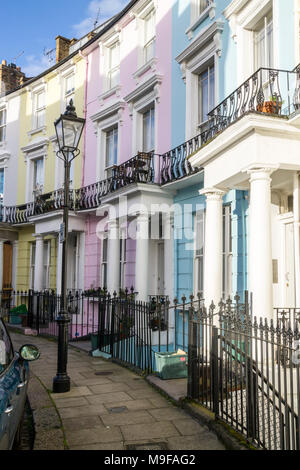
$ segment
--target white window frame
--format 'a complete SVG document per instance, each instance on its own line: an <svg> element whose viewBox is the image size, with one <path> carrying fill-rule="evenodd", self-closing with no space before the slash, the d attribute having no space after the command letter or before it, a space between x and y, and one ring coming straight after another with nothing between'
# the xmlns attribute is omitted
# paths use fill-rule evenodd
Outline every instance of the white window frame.
<svg viewBox="0 0 300 470"><path fill-rule="evenodd" d="M117 40L107 48L107 69L106 73L107 77L107 90L111 90L118 86L120 83L120 42L121 41ZM117 52L118 56L118 58L117 65L113 65L112 62L112 55L114 48L118 48ZM115 84L112 78L113 74L117 73L118 72L117 78Z"/></svg>
<svg viewBox="0 0 300 470"><path fill-rule="evenodd" d="M30 245L30 276L29 283L30 289L34 289L35 275L35 271L36 253L36 242L31 242ZM33 250L34 252L34 264L33 261Z"/></svg>
<svg viewBox="0 0 300 470"><path fill-rule="evenodd" d="M155 150L155 126L156 122L155 109L155 105L153 102L150 107L142 112L142 122L143 120L142 129L142 136L143 134L142 143L142 152L150 152ZM150 128L149 132L145 132L145 120L146 116L149 112L150 114ZM148 134L150 134L150 138L151 142L147 142ZM152 124L152 117L153 115L154 123L154 127Z"/></svg>
<svg viewBox="0 0 300 470"><path fill-rule="evenodd" d="M106 177L108 177L112 176L112 169L114 166L118 164L118 159L119 139L119 129L118 125L116 125L111 128L104 131L105 133L105 171ZM116 158L116 162L111 165L108 164L108 149L110 148L108 144L109 144L108 139L110 134L112 133L113 147L114 145L114 141L115 131L117 135L117 141Z"/></svg>
<svg viewBox="0 0 300 470"><path fill-rule="evenodd" d="M32 180L32 189L33 195L38 194L42 194L44 189L44 183L45 167L44 169L45 164L44 157L42 156L36 158L32 160L33 171ZM38 161L42 162L42 183L36 183L37 169L36 165Z"/></svg>
<svg viewBox="0 0 300 470"><path fill-rule="evenodd" d="M46 92L44 87L33 93L33 103L32 124L32 130L36 130L43 129L45 126L46 112ZM40 96L43 96L43 103L39 108L38 104L38 101Z"/></svg>
<svg viewBox="0 0 300 470"><path fill-rule="evenodd" d="M157 22L158 4L158 0L150 0L142 2L137 9L133 9L136 17L138 36L137 40L138 46L138 57L137 70L141 70L145 68L146 64L152 64L155 59L156 53L156 28ZM148 18L154 19L154 30L152 35L148 37L147 36L146 22ZM149 56L147 56L147 51L150 45L152 48L152 54Z"/></svg>
<svg viewBox="0 0 300 470"><path fill-rule="evenodd" d="M73 72L71 72L64 76L64 103L65 109L69 104L71 99L72 99L74 104L75 104L75 73ZM73 81L73 87L70 89L68 89L67 84L69 79L72 79Z"/></svg>
<svg viewBox="0 0 300 470"><path fill-rule="evenodd" d="M106 178L106 132L114 127L118 127L118 153L117 162L121 161L120 160L120 143L122 140L122 136L123 114L125 107L126 103L123 101L118 101L118 102L98 113L90 117L94 124L95 132L97 136L97 156L96 173L96 177L95 181L99 181Z"/></svg>
<svg viewBox="0 0 300 470"><path fill-rule="evenodd" d="M160 101L160 86L162 82L162 76L156 74L148 79L148 80L139 86L131 93L123 99L129 104L129 110L132 117L132 155L135 155L143 149L143 113L153 106L155 110L155 120L154 143L154 150L156 150L158 129L157 124L159 119L157 102L158 104Z"/></svg>
<svg viewBox="0 0 300 470"><path fill-rule="evenodd" d="M205 247L205 213L206 215L205 209L196 212L194 216L194 231L195 235L194 246L194 293L196 297L199 292L202 299L204 296L204 269ZM199 240L202 240L203 247L202 248L202 254L198 248ZM197 224L202 224L202 229L200 234L199 232L199 225ZM201 268L201 274L199 277L199 268ZM198 278L201 276L201 279Z"/></svg>
<svg viewBox="0 0 300 470"><path fill-rule="evenodd" d="M126 267L127 257L127 241L125 232L121 232L120 243L120 263L119 280L120 284L119 284L121 289L125 289L126 288L125 283Z"/></svg>
<svg viewBox="0 0 300 470"><path fill-rule="evenodd" d="M195 100L195 96L198 96L199 90L199 74L203 71L210 65L214 64L214 69L215 103L219 103L219 64L222 53L222 44L221 35L225 25L219 21L215 21L206 28L205 34L199 34L180 55L176 57L176 61L181 65L182 77L186 83L186 141L199 134L199 107L198 100Z"/></svg>
<svg viewBox="0 0 300 470"><path fill-rule="evenodd" d="M215 92L216 94L215 85L215 66L214 61L213 63L209 63L205 68L198 73L198 119L199 123L198 125L199 127L204 124L207 120L203 114L203 106L201 94L202 94L202 89L201 78L203 74L207 72L208 74L208 112L210 112L216 105ZM211 80L212 68L213 70L213 90L211 90ZM214 99L214 103L210 107L211 96L213 92Z"/></svg>
<svg viewBox="0 0 300 470"><path fill-rule="evenodd" d="M191 12L190 27L185 31L189 39L192 39L194 32L199 26L208 16L212 19L215 17L216 1L210 0L190 0Z"/></svg>
<svg viewBox="0 0 300 470"><path fill-rule="evenodd" d="M279 39L278 34L275 7L276 3L271 0L251 0L251 2L243 2L242 5L238 2L231 2L225 9L223 13L231 29L231 36L236 44L237 56L237 82L234 88L238 86L251 76L256 71L255 64L254 37L254 31L261 20L266 16L272 13L273 21L273 68L278 68L279 60Z"/></svg>
<svg viewBox="0 0 300 470"><path fill-rule="evenodd" d="M222 295L224 300L232 296L232 208L231 204L223 205L222 219L223 221L222 228L223 226L223 236L222 259Z"/></svg>
<svg viewBox="0 0 300 470"><path fill-rule="evenodd" d="M143 26L144 32L143 55L143 64L147 64L150 61L155 57L156 47L156 12L154 6L146 15L143 19L144 24ZM153 21L153 29L152 34L148 37L147 33L148 29L149 24L150 26ZM149 56L149 50L151 51Z"/></svg>
<svg viewBox="0 0 300 470"><path fill-rule="evenodd" d="M254 69L255 71L262 67L267 68L274 68L274 53L273 18L273 12L271 9L268 14L264 15L262 19L259 20L253 30L253 51ZM264 52L264 63L260 64L257 56L258 44L257 36L263 34ZM269 34L268 36L270 26L271 26L272 36L272 44L269 43ZM263 27L258 30L258 25L263 22ZM269 57L271 52L272 54L271 58ZM268 61L271 60L271 63Z"/></svg>
<svg viewBox="0 0 300 470"><path fill-rule="evenodd" d="M46 240L44 241L43 252L43 289L49 289L50 287L50 277L51 257L51 240ZM45 253L46 255L46 263L45 260Z"/></svg>
<svg viewBox="0 0 300 470"><path fill-rule="evenodd" d="M108 282L108 232L103 233L102 244L101 263L101 287L103 288L107 288ZM104 252L105 254L104 246L104 242L106 245L106 259L104 259ZM106 282L103 281L106 280Z"/></svg>
<svg viewBox="0 0 300 470"><path fill-rule="evenodd" d="M122 44L121 37L121 33L115 29L109 31L102 39L99 44L100 53L99 70L100 77L102 77L102 91L99 97L100 102L103 104L105 100L109 97L114 94L119 97L120 84L121 50L122 50L121 45ZM111 53L113 48L118 47L118 64L112 67L111 62ZM113 71L117 71L119 68L119 76L117 82L112 87L111 76Z"/></svg>
<svg viewBox="0 0 300 470"><path fill-rule="evenodd" d="M6 138L7 122L7 108L5 107L0 107L0 114L3 113L4 117L4 122L5 123L1 124L1 119L0 122L0 144L2 144L6 142ZM2 133L2 137L1 139L1 135Z"/></svg>

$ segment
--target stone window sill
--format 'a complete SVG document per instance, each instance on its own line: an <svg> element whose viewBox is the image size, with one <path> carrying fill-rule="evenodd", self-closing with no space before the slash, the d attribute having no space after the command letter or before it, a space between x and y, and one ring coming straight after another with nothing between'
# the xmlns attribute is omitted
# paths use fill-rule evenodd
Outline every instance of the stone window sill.
<svg viewBox="0 0 300 470"><path fill-rule="evenodd" d="M186 33L189 39L192 39L193 35L194 32L199 25L209 16L212 20L215 16L215 13L216 5L213 1L200 15L190 26L186 31Z"/></svg>

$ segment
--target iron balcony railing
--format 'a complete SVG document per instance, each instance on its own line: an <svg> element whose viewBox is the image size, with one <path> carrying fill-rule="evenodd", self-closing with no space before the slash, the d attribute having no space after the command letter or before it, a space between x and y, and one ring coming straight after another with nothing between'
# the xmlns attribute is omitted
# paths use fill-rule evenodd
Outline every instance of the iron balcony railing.
<svg viewBox="0 0 300 470"><path fill-rule="evenodd" d="M230 125L249 112L254 112L267 115L278 116L288 116L300 109L300 65L291 71L263 68L259 69L241 85L219 104L208 113L208 120L199 126L200 133L186 142L167 152L161 156L161 167L160 176L162 185L169 183L198 172L200 168L192 168L188 158L194 153L198 151L207 143Z"/></svg>
<svg viewBox="0 0 300 470"><path fill-rule="evenodd" d="M208 120L199 126L199 134L180 145L161 155L157 155L152 152L139 152L136 156L121 164L113 167L111 176L105 179L70 192L69 208L77 211L95 209L100 205L103 197L133 183L154 183L160 185L164 185L195 174L202 168L192 167L189 160L193 153L197 152L206 144L233 123L248 113L252 112L272 116L287 117L300 109L300 64L292 71L264 68L260 68L217 106L208 113ZM13 224L20 224L28 222L30 217L63 208L63 188L47 194L37 196L34 202L19 206L3 207L2 214L2 221Z"/></svg>
<svg viewBox="0 0 300 470"><path fill-rule="evenodd" d="M155 183L154 155L153 152L148 153L140 152L139 154L120 165L113 167L112 172L112 176L101 181L89 185L76 190L70 190L68 203L69 209L79 211L97 208L101 203L101 198L128 185L135 183ZM31 217L63 209L64 205L64 188L48 193L36 196L34 201L26 204L17 206L3 207L2 212L2 217L4 222L12 224L19 224L28 223Z"/></svg>
<svg viewBox="0 0 300 470"><path fill-rule="evenodd" d="M117 165L112 168L112 176L103 180L81 188L75 191L75 210L84 210L96 208L101 204L101 199L107 195L134 183L155 183L155 177L154 156L153 152L145 153L146 152L141 152L134 157L120 165Z"/></svg>

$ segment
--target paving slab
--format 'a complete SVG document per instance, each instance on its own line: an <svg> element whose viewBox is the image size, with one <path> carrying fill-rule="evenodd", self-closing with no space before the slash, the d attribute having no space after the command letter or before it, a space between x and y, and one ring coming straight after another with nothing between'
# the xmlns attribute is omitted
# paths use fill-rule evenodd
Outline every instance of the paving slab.
<svg viewBox="0 0 300 470"><path fill-rule="evenodd" d="M125 440L147 440L155 438L164 438L174 436L178 436L179 432L173 424L168 421L162 421L160 422L155 422L150 425L146 424L141 424L133 425L121 426L121 430Z"/></svg>
<svg viewBox="0 0 300 470"><path fill-rule="evenodd" d="M69 448L72 449L73 446L82 446L85 444L101 444L117 442L122 442L123 438L119 427L114 427L96 426L89 429L79 429L71 431L66 430L66 436Z"/></svg>
<svg viewBox="0 0 300 470"><path fill-rule="evenodd" d="M53 378L56 374L57 343L40 337L36 337L29 340L40 348L41 356L39 360L31 364L31 380L29 384L29 397L35 419L36 429L35 450L123 450L136 448L140 450L146 449L185 450L226 450L214 434L200 424L185 411L175 405L155 388L181 395L184 385L182 381L167 381L162 385L156 380L150 383L142 377L112 361L89 356L87 352L69 348L68 363L68 374L71 380L71 390L63 394L52 394ZM13 341L16 348L28 342L28 337L20 334L13 334Z"/></svg>

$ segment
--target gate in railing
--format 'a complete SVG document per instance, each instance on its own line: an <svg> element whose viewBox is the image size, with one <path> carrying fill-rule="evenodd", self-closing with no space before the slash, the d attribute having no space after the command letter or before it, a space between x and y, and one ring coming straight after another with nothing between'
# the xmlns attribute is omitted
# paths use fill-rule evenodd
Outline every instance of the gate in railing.
<svg viewBox="0 0 300 470"><path fill-rule="evenodd" d="M189 307L189 316L188 397L195 399L215 413L216 418L224 421L247 438L249 442L258 447L270 450L300 450L299 422L300 382L298 352L299 331L291 329L289 325L284 325L272 321L252 319L244 305L236 309L230 301L226 304L220 304L220 310L215 314L211 311L208 315L205 309L195 309L192 303Z"/></svg>

